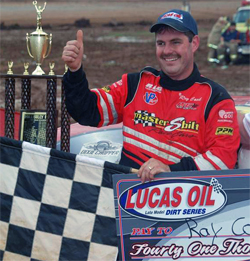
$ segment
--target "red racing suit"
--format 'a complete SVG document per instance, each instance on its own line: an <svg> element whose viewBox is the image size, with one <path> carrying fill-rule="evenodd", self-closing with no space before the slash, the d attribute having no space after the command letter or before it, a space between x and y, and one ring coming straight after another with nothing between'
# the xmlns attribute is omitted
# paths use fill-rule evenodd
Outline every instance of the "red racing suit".
<svg viewBox="0 0 250 261"><path fill-rule="evenodd" d="M234 168L237 160L237 150L240 144L239 130L237 120L237 114L233 100L224 88L218 84L200 75L196 65L192 73L187 79L179 81L173 80L163 73L149 67L144 68L141 72L123 75L121 80L109 86L98 89L89 90L87 80L82 68L76 72L69 72L65 74L64 79L66 98L66 105L69 113L80 124L100 127L111 124L123 122L123 148L120 163L127 166L138 168L150 158L155 158L170 166L171 171L194 170L216 170Z"/></svg>

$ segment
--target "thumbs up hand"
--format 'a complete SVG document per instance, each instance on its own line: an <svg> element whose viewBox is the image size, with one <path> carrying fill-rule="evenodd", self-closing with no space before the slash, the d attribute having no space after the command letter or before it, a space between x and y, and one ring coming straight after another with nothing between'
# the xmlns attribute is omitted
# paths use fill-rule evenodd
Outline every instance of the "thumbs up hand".
<svg viewBox="0 0 250 261"><path fill-rule="evenodd" d="M83 39L83 34L82 30L78 30L76 36L76 40L68 41L65 47L64 47L62 55L62 59L72 72L73 71L77 71L81 66L82 61L83 57L84 50Z"/></svg>

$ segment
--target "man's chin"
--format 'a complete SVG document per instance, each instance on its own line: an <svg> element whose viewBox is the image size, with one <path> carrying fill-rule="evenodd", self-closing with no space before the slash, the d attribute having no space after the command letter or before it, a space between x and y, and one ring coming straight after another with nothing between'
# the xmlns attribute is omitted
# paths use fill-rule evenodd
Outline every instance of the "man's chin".
<svg viewBox="0 0 250 261"><path fill-rule="evenodd" d="M178 77L178 71L174 68L170 66L171 67L166 68L168 69L164 68L163 72L171 78L174 79L177 77Z"/></svg>

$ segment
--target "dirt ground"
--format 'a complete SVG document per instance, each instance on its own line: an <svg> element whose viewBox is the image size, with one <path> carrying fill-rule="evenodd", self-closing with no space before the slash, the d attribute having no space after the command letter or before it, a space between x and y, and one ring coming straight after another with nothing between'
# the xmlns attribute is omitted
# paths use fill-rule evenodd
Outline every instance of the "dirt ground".
<svg viewBox="0 0 250 261"><path fill-rule="evenodd" d="M84 35L86 59L83 63L89 80L90 88L98 88L104 86L120 79L123 73L137 71L146 66L158 67L155 57L154 40L154 35L149 33L150 26L164 10L182 7L182 1L172 1L160 0L156 1L142 0L135 0L121 1L107 0L103 1L99 0L63 1L49 0L42 15L43 30L48 34L52 33L53 39L51 54L44 61L42 67L48 75L50 62L55 62L55 74L62 75L65 70L61 57L62 50L67 41L75 38L77 29L83 29ZM232 16L236 11L241 1L229 0L220 1L208 0L191 1L190 2L192 15L197 19L201 44L196 56L196 62L202 74L225 86L231 95L250 95L249 81L250 73L248 63L231 66L224 71L219 67L213 67L207 63L207 37L213 25L220 16ZM14 74L24 74L23 62L30 62L29 73L35 69L35 62L28 56L26 45L26 34L36 30L36 11L31 1L13 1L1 0L0 17L1 22L0 39L0 73L5 74L8 69L8 61L12 60ZM45 109L46 82L32 80L32 109ZM20 85L17 80L16 89L16 110L20 110ZM0 92L0 107L4 107L4 81L1 79ZM75 26L75 21L81 19L89 20L90 27ZM58 98L60 95L60 81L58 81ZM44 1L39 0L38 4L43 6ZM58 102L59 111L60 106Z"/></svg>

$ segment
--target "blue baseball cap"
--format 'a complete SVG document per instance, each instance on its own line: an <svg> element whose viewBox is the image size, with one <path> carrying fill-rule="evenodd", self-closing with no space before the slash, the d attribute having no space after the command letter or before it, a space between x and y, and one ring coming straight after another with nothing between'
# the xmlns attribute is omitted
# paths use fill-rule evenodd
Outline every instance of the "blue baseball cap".
<svg viewBox="0 0 250 261"><path fill-rule="evenodd" d="M186 32L190 31L194 33L194 35L198 35L198 30L196 21L194 19L189 12L177 9L173 9L163 14L158 18L156 23L151 26L150 31L152 33L157 31L162 25L166 25L171 27L178 31L182 32Z"/></svg>

